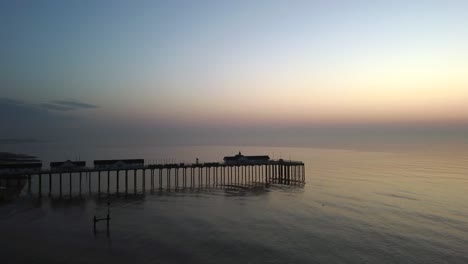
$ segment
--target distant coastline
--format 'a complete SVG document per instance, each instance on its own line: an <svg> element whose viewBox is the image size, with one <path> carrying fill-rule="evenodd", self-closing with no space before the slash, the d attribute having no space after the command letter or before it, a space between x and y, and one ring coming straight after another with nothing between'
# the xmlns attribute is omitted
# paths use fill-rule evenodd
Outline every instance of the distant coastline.
<svg viewBox="0 0 468 264"><path fill-rule="evenodd" d="M7 152L0 152L0 164L3 163L21 163L36 162L41 161L37 159L37 157L25 154L19 154Z"/></svg>
<svg viewBox="0 0 468 264"><path fill-rule="evenodd" d="M33 143L39 143L44 142L39 140L31 138L0 138L0 144L16 144Z"/></svg>

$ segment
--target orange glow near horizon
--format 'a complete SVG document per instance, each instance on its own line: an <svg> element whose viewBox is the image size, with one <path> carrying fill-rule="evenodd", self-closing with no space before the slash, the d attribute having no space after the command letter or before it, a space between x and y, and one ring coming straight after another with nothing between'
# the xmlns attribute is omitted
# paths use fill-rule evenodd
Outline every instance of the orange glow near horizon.
<svg viewBox="0 0 468 264"><path fill-rule="evenodd" d="M161 119L187 123L226 124L272 124L283 125L294 124L301 125L312 124L387 123L409 122L422 123L462 123L468 121L468 82L467 67L460 63L440 66L436 65L437 61L430 63L421 59L422 63L408 62L400 65L384 62L378 65L347 65L341 68L310 72L306 70L276 74L252 76L239 75L209 83L192 82L205 89L197 93L187 94L179 92L168 92L162 95L148 84L145 89L150 95L141 101L141 106L132 113L128 113L129 118L138 114L142 120ZM282 67L275 71L281 73Z"/></svg>

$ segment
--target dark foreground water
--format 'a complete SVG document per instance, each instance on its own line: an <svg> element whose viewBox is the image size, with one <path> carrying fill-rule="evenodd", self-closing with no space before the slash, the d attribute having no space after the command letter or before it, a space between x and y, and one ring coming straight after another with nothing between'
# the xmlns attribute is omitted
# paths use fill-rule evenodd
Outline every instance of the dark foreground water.
<svg viewBox="0 0 468 264"><path fill-rule="evenodd" d="M179 192L155 192L138 190L136 194L101 196L94 194L59 198L57 194L39 199L36 194L28 194L25 187L14 200L0 205L0 263L468 263L468 156L462 152L422 153L401 151L397 153L297 148L276 148L242 147L244 154L268 154L273 157L301 160L306 162L307 184L303 187L274 185L270 187L241 190L208 189ZM48 147L34 145L30 146L6 146L5 151L21 151L41 157L44 161L80 157L89 161L99 158L140 158L161 162L183 161L190 162L199 157L201 161L219 160L238 151L240 147L102 147L96 148L61 146ZM98 234L93 233L92 217L106 215L107 200L111 201L111 219L110 233L106 234L104 223L98 223Z"/></svg>

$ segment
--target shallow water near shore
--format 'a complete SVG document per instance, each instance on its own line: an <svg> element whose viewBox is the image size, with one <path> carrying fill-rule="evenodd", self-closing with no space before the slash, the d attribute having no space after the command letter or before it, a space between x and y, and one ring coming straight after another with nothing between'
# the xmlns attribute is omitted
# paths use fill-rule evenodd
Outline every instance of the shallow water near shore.
<svg viewBox="0 0 468 264"><path fill-rule="evenodd" d="M464 152L381 152L304 148L236 147L222 146L146 147L137 146L115 147L105 146L92 148L63 146L45 147L34 145L24 146L23 152L37 156L45 162L75 158L76 153L90 165L93 159L128 158L145 158L145 162L193 162L197 157L202 161L217 161L240 150L246 154L267 154L271 157L305 161L306 167L306 184L302 186L271 185L267 187L259 186L243 189L208 188L182 191L160 191L140 190L123 195L114 193L97 195L95 191L78 196L74 188L72 197L55 195L38 197L36 193L28 193L25 186L14 199L0 204L0 254L5 263L130 263L401 263L468 263L468 196L468 155ZM112 219L109 234L103 221L97 224L97 234L93 232L92 216L105 216L109 200ZM5 151L18 152L19 147L6 146ZM32 189L38 181L33 179Z"/></svg>

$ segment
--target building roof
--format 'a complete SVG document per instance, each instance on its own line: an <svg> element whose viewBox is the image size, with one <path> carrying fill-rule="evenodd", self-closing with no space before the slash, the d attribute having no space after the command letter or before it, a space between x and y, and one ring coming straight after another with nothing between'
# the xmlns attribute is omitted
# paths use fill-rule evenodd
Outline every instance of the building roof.
<svg viewBox="0 0 468 264"><path fill-rule="evenodd" d="M262 155L246 156L242 155L240 151L237 155L233 156L226 156L224 157L224 161L240 161L238 160L253 161L268 160L271 158L267 155Z"/></svg>
<svg viewBox="0 0 468 264"><path fill-rule="evenodd" d="M69 166L82 167L86 166L86 162L84 161L76 161L66 160L68 161L52 162L51 161L50 166L51 168L65 166L63 165Z"/></svg>
<svg viewBox="0 0 468 264"><path fill-rule="evenodd" d="M137 163L144 163L144 159L124 159L120 160L94 160L94 165L111 165L119 162L124 163L132 164Z"/></svg>

